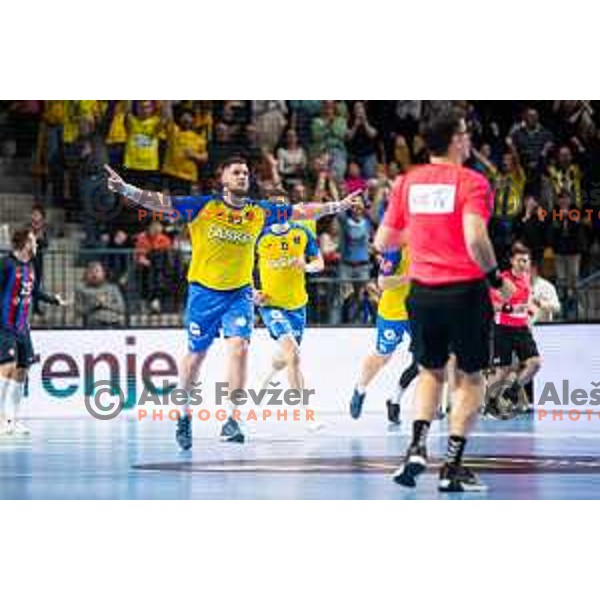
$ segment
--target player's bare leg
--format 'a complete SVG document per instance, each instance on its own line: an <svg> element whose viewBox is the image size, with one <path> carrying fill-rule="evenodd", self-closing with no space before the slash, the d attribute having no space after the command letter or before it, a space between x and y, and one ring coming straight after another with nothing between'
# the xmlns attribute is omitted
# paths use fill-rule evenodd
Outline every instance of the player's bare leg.
<svg viewBox="0 0 600 600"><path fill-rule="evenodd" d="M457 375L456 359L455 355L451 354L446 367L446 378L440 409L438 412L438 417L442 418L450 413L451 401L456 389L458 374Z"/></svg>
<svg viewBox="0 0 600 600"><path fill-rule="evenodd" d="M387 355L371 354L364 359L357 387L359 389L365 390L376 376L390 360L392 355Z"/></svg>
<svg viewBox="0 0 600 600"><path fill-rule="evenodd" d="M283 336L278 340L279 348L277 355L278 361L277 366L280 366L282 361L284 366L287 370L288 381L290 389L293 389L301 391L305 389L305 380L301 365L301 356L300 347L293 335L289 334ZM310 424L309 429L314 432L324 427L324 422L313 417L314 420Z"/></svg>
<svg viewBox="0 0 600 600"><path fill-rule="evenodd" d="M520 385L517 380L517 374L514 367L506 367L496 367L493 373L488 376L484 392L485 404L483 411L484 416L492 415L495 419L501 415L513 412L513 396L515 397L514 404L517 404Z"/></svg>
<svg viewBox="0 0 600 600"><path fill-rule="evenodd" d="M517 377L517 382L522 386L523 386L529 383L539 371L541 369L542 363L541 357L537 356L536 357L532 357L526 360L523 368L518 372Z"/></svg>
<svg viewBox="0 0 600 600"><path fill-rule="evenodd" d="M201 367L207 355L206 351L201 352L190 352L183 356L180 363L180 382L181 388L189 394L198 382L198 378ZM176 439L179 446L182 450L189 450L192 446L192 418L189 412L189 399L187 403L181 407L181 415L178 421L176 433Z"/></svg>
<svg viewBox="0 0 600 600"><path fill-rule="evenodd" d="M359 378L354 390L352 400L350 406L350 413L353 419L358 419L362 413L362 409L366 396L366 389L380 371L389 361L392 355L384 355L376 353L371 353L365 358L361 367Z"/></svg>
<svg viewBox="0 0 600 600"><path fill-rule="evenodd" d="M188 392L192 390L196 383L198 383L198 376L207 354L206 352L189 352L181 359L180 368L180 380L182 389Z"/></svg>
<svg viewBox="0 0 600 600"><path fill-rule="evenodd" d="M421 367L415 393L416 402L415 411L415 423L418 421L427 421L429 424L433 419L441 400L445 377L445 369L425 369ZM426 441L426 431L423 439L421 435L413 436L413 441Z"/></svg>
<svg viewBox="0 0 600 600"><path fill-rule="evenodd" d="M301 368L301 363L300 348L292 335L284 335L279 341L280 351L286 366L290 389L303 390L305 386L304 381L304 377Z"/></svg>
<svg viewBox="0 0 600 600"><path fill-rule="evenodd" d="M515 380L511 387L506 391L506 395L513 404L513 406L517 407L522 411L527 411L529 406L524 389L526 385L530 383L541 368L542 364L542 360L540 356L532 356L526 360L521 368L517 371Z"/></svg>
<svg viewBox="0 0 600 600"><path fill-rule="evenodd" d="M226 339L227 355L227 359L226 380L228 384L228 390L230 394L235 390L245 388L247 378L248 340L240 337L231 337ZM237 420L233 418L234 405L229 405L229 416L221 431L221 437L223 441L241 443L245 442L245 437Z"/></svg>
<svg viewBox="0 0 600 600"><path fill-rule="evenodd" d="M278 348L272 359L271 369L269 373L265 378L261 385L261 389L268 389L269 384L277 374L281 371L286 368L286 362L284 357Z"/></svg>
<svg viewBox="0 0 600 600"><path fill-rule="evenodd" d="M246 383L247 373L248 347L249 345L247 340L240 337L231 337L226 340L227 352L227 361L226 378L228 385L228 390L243 389Z"/></svg>
<svg viewBox="0 0 600 600"><path fill-rule="evenodd" d="M477 418L483 395L484 386L483 377L480 373L468 374L457 370L456 377L456 386L454 392L454 400L449 417L449 432L451 437L454 436L466 437L474 424Z"/></svg>

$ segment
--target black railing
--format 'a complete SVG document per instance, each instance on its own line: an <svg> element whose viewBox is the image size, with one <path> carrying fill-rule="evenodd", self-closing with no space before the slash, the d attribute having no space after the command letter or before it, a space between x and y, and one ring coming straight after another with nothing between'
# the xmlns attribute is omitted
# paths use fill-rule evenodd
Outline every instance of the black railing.
<svg viewBox="0 0 600 600"><path fill-rule="evenodd" d="M128 327L162 328L182 326L187 290L186 273L190 258L190 250L180 249L148 255L148 264L143 264L135 250L130 249L96 248L44 252L43 260L43 285L47 291L59 293L70 303L64 308L40 305L33 319L33 326L39 328ZM327 326L369 326L375 323L378 296L374 280L343 280L333 274L329 276L309 276L307 286L309 297L307 312L309 324ZM581 322L600 321L600 272L580 281L574 294L562 294L562 314L555 320L565 322ZM101 262L110 285L97 289L83 286L84 272L91 262Z"/></svg>
<svg viewBox="0 0 600 600"><path fill-rule="evenodd" d="M46 251L43 256L43 286L46 291L58 293L68 301L68 307L40 305L33 318L33 326L38 328L157 327L182 327L187 290L186 274L191 252L185 249L172 250L147 254L148 264L132 249L99 248L95 249L59 250ZM308 322L312 325L373 325L376 315L377 294L374 280L343 280L333 276L309 276L307 285L309 297L307 309ZM108 283L97 287L84 285L85 272L89 265L98 261L103 267Z"/></svg>

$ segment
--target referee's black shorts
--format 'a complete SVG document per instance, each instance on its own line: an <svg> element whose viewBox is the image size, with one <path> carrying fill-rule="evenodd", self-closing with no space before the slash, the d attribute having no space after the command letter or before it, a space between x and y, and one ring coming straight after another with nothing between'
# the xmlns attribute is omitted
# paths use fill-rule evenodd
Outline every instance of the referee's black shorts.
<svg viewBox="0 0 600 600"><path fill-rule="evenodd" d="M412 329L415 360L423 367L429 369L443 369L451 352L456 355L458 369L466 373L474 373L488 367L490 363L490 344L493 321L493 310L487 285L485 280L434 286L413 282L407 303Z"/></svg>
<svg viewBox="0 0 600 600"><path fill-rule="evenodd" d="M493 366L505 367L513 365L513 356L516 355L520 363L524 362L531 358L539 356L539 352L531 331L529 327L513 327L496 324L494 327L494 349Z"/></svg>

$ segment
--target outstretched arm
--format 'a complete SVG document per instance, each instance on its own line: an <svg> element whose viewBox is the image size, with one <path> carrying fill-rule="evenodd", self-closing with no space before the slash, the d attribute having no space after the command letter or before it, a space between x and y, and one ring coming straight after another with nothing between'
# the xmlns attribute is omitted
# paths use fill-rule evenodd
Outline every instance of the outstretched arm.
<svg viewBox="0 0 600 600"><path fill-rule="evenodd" d="M493 176L498 172L494 164L477 150L476 148L472 148L471 152L475 159L479 161L483 165L486 170L488 176ZM514 146L511 147L514 148Z"/></svg>
<svg viewBox="0 0 600 600"><path fill-rule="evenodd" d="M104 167L108 175L107 185L109 190L126 198L135 204L140 206L148 210L162 212L172 209L172 203L170 197L158 192L148 190L144 190L127 183L118 173L105 163Z"/></svg>
<svg viewBox="0 0 600 600"><path fill-rule="evenodd" d="M37 286L34 290L33 294L36 299L42 302L56 306L67 306L68 303L58 294L54 294L45 292L41 287Z"/></svg>
<svg viewBox="0 0 600 600"><path fill-rule="evenodd" d="M296 220L311 219L317 220L328 215L332 215L349 210L355 206L360 206L362 202L359 197L363 192L358 190L343 198L340 202L318 203L310 203L294 205L292 218Z"/></svg>

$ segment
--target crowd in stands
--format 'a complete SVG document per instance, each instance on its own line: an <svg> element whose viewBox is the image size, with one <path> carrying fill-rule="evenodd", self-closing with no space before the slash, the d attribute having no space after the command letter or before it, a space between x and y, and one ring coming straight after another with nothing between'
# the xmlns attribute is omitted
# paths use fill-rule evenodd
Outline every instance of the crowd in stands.
<svg viewBox="0 0 600 600"><path fill-rule="evenodd" d="M335 200L352 191L363 190L363 208L318 222L316 230L327 268L311 285L310 319L328 323L373 322L378 295L372 237L383 215L394 179L429 157L418 128L430 113L453 104L464 109L474 149L468 166L487 176L494 208L489 230L500 261L507 266L509 248L518 239L530 248L537 271L556 283L566 315L573 311L577 281L597 270L600 251L600 191L596 192L600 154L596 103L587 101L492 102L438 101L85 101L22 101L4 104L3 142L11 138L15 155L31 158L39 213L49 206L63 208L66 219L80 222L85 233L84 248L107 251L87 268L85 286L100 286L105 297L115 296L103 288L114 284L127 298L142 297L149 311L176 310L186 293L181 283L190 251L184 227L139 222L136 212L114 209L116 200L107 190L101 164L108 162L133 184L174 194L209 193L216 189L218 163L234 153L248 158L253 174L251 195L262 198L284 188L291 202ZM111 322L117 312L104 306L97 312ZM133 259L124 260L121 249L129 250ZM136 290L130 288L133 270Z"/></svg>

